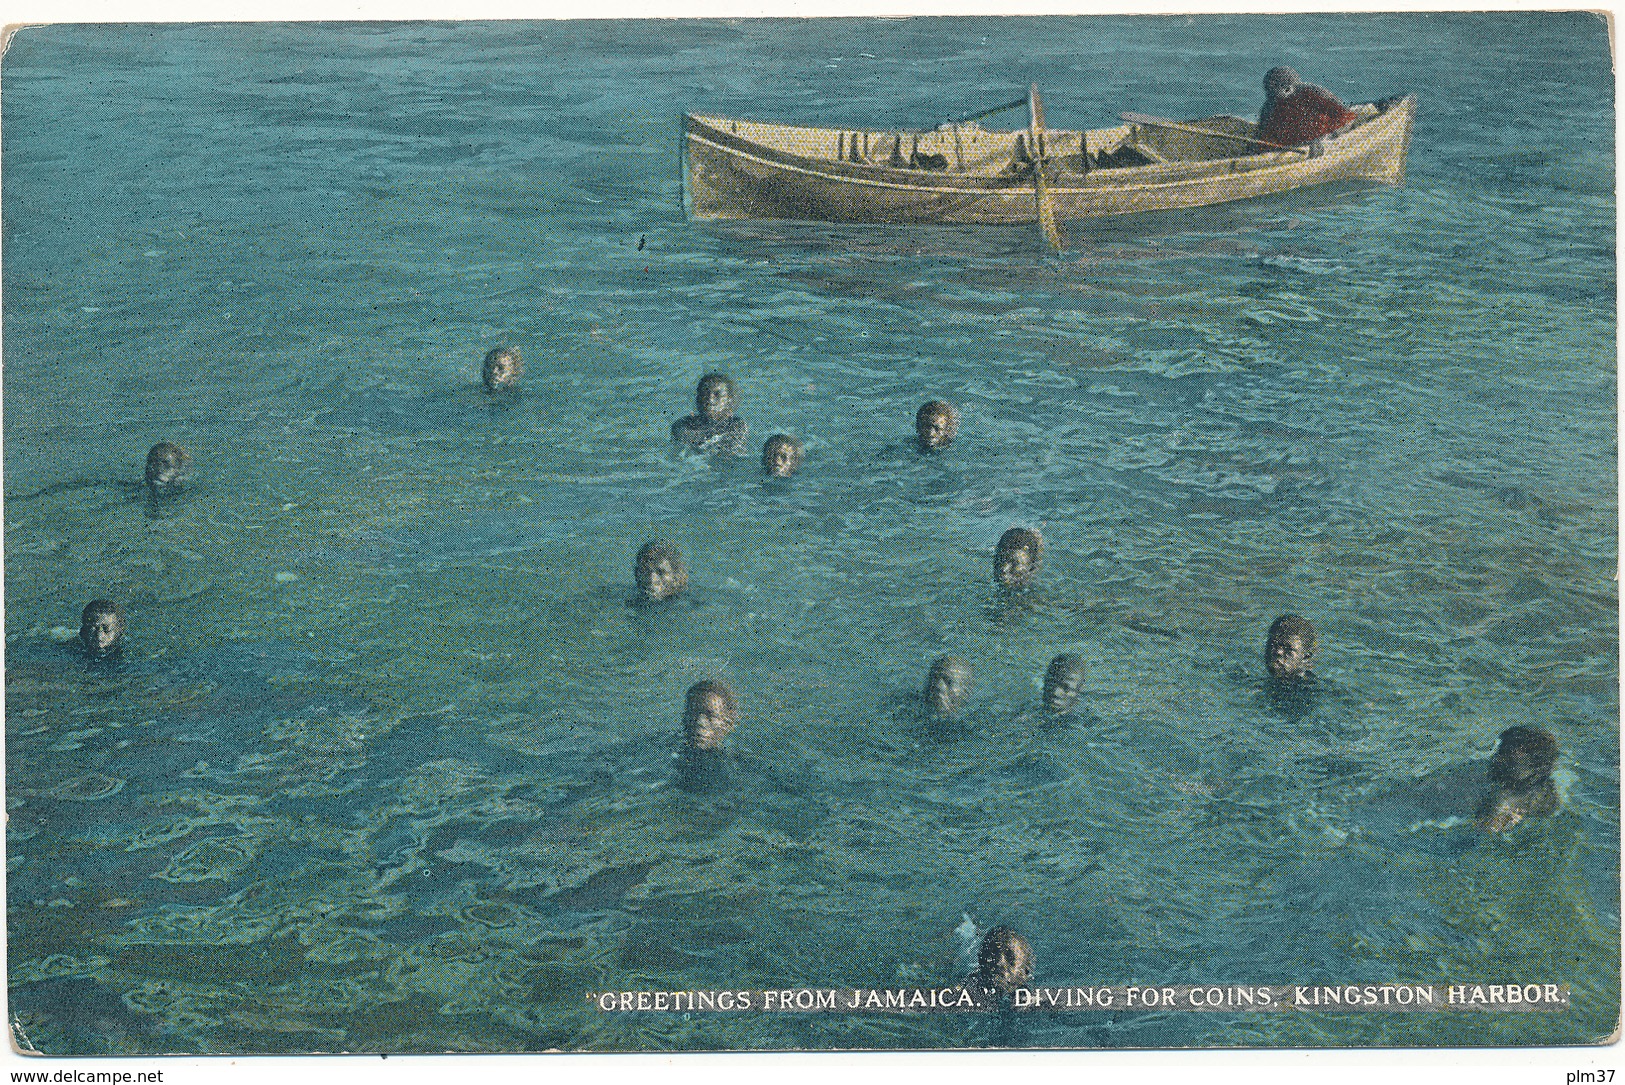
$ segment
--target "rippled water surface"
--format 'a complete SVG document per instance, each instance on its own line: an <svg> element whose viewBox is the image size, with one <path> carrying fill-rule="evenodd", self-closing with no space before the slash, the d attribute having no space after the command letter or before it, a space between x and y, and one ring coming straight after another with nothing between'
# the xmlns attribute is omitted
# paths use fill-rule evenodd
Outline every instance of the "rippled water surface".
<svg viewBox="0 0 1625 1085"><path fill-rule="evenodd" d="M1588 1043L1612 1030L1619 1002L1613 86L1604 23L1583 14L1112 19L49 27L21 32L4 60L4 377L9 976L18 1042L56 1053L844 1047ZM1351 101L1415 90L1421 101L1405 187L1347 188L1070 230L1073 248L1055 258L1031 229L687 223L681 209L676 116L685 109L827 125L928 126L1043 86L1052 127L1107 126L1121 109L1180 117L1257 110L1261 72L1284 62ZM962 917L1024 932L1046 983L1568 982L1575 1004L1566 1014L1037 1015L1021 1018L599 1015L584 994L601 989L882 986L959 980ZM1549 728L1563 745L1561 813L1488 838L1468 825L1498 732L1515 723ZM684 689L709 676L731 681L743 704L725 791L697 798L671 785ZM665 435L710 369L738 380L753 456L728 464L673 453ZM1260 650L1270 619L1292 610L1320 626L1319 686L1305 705L1266 696ZM690 597L657 610L629 609L632 553L654 535L676 540L693 567ZM991 547L1010 525L1040 527L1049 547L1037 591L1001 600L991 584ZM932 658L952 651L975 667L971 705L953 728L931 727L912 703ZM80 606L100 596L124 603L130 642L121 662L89 666L71 642ZM1061 650L1087 660L1086 713L1056 728L1037 712L1042 667ZM186 444L198 471L179 500L150 505L137 485L149 445ZM959 404L963 435L944 456L908 450L914 408L933 397ZM525 352L524 391L495 401L477 387L480 356L506 342ZM776 431L802 437L808 461L793 481L764 481L753 454Z"/></svg>

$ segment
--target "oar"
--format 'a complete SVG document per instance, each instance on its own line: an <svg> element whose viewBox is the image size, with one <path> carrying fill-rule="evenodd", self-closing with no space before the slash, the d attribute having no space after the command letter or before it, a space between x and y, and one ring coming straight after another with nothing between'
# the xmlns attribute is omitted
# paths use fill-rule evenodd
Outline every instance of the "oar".
<svg viewBox="0 0 1625 1085"><path fill-rule="evenodd" d="M1047 243L1057 252L1063 249L1064 241L1052 195L1048 190L1043 149L1044 131L1043 109L1036 82L1030 86L1029 102L1031 123L1029 133L1033 170L1037 219Z"/></svg>
<svg viewBox="0 0 1625 1085"><path fill-rule="evenodd" d="M1303 147L1285 145L1230 133L1220 132L1187 125L1164 118L1130 112L1120 113L1121 119L1132 123L1173 129L1220 138L1237 140L1282 150L1303 150Z"/></svg>
<svg viewBox="0 0 1625 1085"><path fill-rule="evenodd" d="M968 116L950 119L948 125L958 125L980 120L995 114L1021 107L1028 104L1028 99L1024 97L1002 105L990 108Z"/></svg>

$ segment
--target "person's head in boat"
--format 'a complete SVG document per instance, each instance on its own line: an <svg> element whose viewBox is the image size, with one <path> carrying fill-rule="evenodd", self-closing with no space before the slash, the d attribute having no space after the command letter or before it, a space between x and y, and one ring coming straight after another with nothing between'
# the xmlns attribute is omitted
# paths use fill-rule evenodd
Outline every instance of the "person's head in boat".
<svg viewBox="0 0 1625 1085"><path fill-rule="evenodd" d="M170 442L160 442L151 448L146 458L144 475L145 483L153 495L168 495L178 492L190 476L192 457L185 448Z"/></svg>
<svg viewBox="0 0 1625 1085"><path fill-rule="evenodd" d="M725 682L713 679L699 682L690 687L686 696L683 723L685 748L695 751L717 750L738 722L738 704L733 689Z"/></svg>
<svg viewBox="0 0 1625 1085"><path fill-rule="evenodd" d="M1488 774L1492 789L1480 807L1477 818L1479 828L1487 832L1499 832L1507 830L1528 818L1549 815L1558 809L1561 801L1551 777L1559 755L1558 740L1549 732L1539 728L1516 726L1501 732L1498 748L1490 760Z"/></svg>
<svg viewBox="0 0 1625 1085"><path fill-rule="evenodd" d="M125 617L121 605L107 600L94 600L82 609L79 638L86 653L93 658L101 658L117 654L122 650L125 627Z"/></svg>
<svg viewBox="0 0 1625 1085"><path fill-rule="evenodd" d="M514 388L524 373L524 367L519 349L512 347L499 347L491 350L485 357L482 368L482 380L487 391L493 392Z"/></svg>
<svg viewBox="0 0 1625 1085"><path fill-rule="evenodd" d="M767 474L776 478L787 478L792 476L800 467L804 459L804 447L798 439L786 434L778 434L769 438L764 444L762 456L762 465Z"/></svg>
<svg viewBox="0 0 1625 1085"><path fill-rule="evenodd" d="M964 659L950 655L943 655L933 663L928 673L923 693L924 700L932 713L941 716L953 716L968 698L971 681L971 667Z"/></svg>
<svg viewBox="0 0 1625 1085"><path fill-rule="evenodd" d="M1011 528L1004 533L997 546L994 559L995 577L1001 587L1007 589L1021 589L1031 586L1042 564L1044 551L1044 542L1038 530L1024 528Z"/></svg>
<svg viewBox="0 0 1625 1085"><path fill-rule="evenodd" d="M679 549L674 543L664 540L653 540L641 546L635 558L634 575L640 601L644 603L656 603L675 597L687 589L689 576L685 561Z"/></svg>
<svg viewBox="0 0 1625 1085"><path fill-rule="evenodd" d="M1084 663L1080 656L1069 654L1059 654L1051 661L1045 673L1043 691L1043 702L1045 710L1053 715L1065 715L1073 711L1081 691L1084 678Z"/></svg>
<svg viewBox="0 0 1625 1085"><path fill-rule="evenodd" d="M1295 614L1285 614L1276 619L1268 631L1264 653L1266 670L1272 680L1287 681L1306 677L1318 648L1318 635L1312 623L1307 619Z"/></svg>
<svg viewBox="0 0 1625 1085"><path fill-rule="evenodd" d="M1264 77L1263 84L1267 97L1272 100L1290 95L1303 81L1293 68L1286 66L1278 66L1269 70Z"/></svg>
<svg viewBox="0 0 1625 1085"><path fill-rule="evenodd" d="M974 979L981 987L995 991L1006 997L1032 981L1034 970L1034 958L1031 948L1024 938L1009 928L1001 926L988 931L981 943L978 955L978 967Z"/></svg>
<svg viewBox="0 0 1625 1085"><path fill-rule="evenodd" d="M952 405L944 401L938 400L925 403L917 411L915 422L918 449L923 452L933 452L945 448L953 442L959 429L959 413Z"/></svg>

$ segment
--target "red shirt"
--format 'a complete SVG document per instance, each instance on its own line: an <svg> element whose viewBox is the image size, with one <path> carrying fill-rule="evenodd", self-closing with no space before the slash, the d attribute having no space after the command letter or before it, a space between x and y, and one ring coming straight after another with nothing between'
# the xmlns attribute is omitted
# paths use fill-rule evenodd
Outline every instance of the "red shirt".
<svg viewBox="0 0 1625 1085"><path fill-rule="evenodd" d="M1345 107L1334 95L1322 88L1309 84L1299 84L1291 94L1272 99L1266 106L1257 137L1261 140L1291 146L1301 145L1337 130L1354 120L1356 115Z"/></svg>

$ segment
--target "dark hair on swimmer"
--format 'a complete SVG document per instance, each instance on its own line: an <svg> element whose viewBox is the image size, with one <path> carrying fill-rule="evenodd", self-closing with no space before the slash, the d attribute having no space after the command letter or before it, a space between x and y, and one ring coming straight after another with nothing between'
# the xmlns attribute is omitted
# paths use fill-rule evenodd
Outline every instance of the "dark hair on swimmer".
<svg viewBox="0 0 1625 1085"><path fill-rule="evenodd" d="M103 599L99 599L86 604L81 613L81 624L91 621L98 617L109 616L117 618L122 622L124 618L124 613L122 608L118 603Z"/></svg>
<svg viewBox="0 0 1625 1085"><path fill-rule="evenodd" d="M982 985L1007 995L1031 981L1034 970L1034 958L1031 948L1024 938L1009 928L1001 926L986 932L979 949L977 979Z"/></svg>
<svg viewBox="0 0 1625 1085"><path fill-rule="evenodd" d="M637 565L642 566L661 558L681 560L681 553L679 547L673 542L663 539L656 539L647 542L639 548L635 560Z"/></svg>
<svg viewBox="0 0 1625 1085"><path fill-rule="evenodd" d="M1319 648L1318 634L1313 624L1307 619L1297 614L1289 613L1278 617L1272 624L1268 632L1265 649L1265 665L1271 677L1278 679L1301 677L1306 673Z"/></svg>
<svg viewBox="0 0 1625 1085"><path fill-rule="evenodd" d="M1499 745L1491 760L1489 774L1492 781L1507 786L1517 786L1549 775L1555 767L1559 754L1559 747L1555 736L1543 729L1520 726L1514 726L1503 731L1499 737Z"/></svg>
<svg viewBox="0 0 1625 1085"><path fill-rule="evenodd" d="M921 448L934 449L946 447L956 438L960 422L959 411L946 401L934 400L922 405L917 411L915 419L915 429Z"/></svg>
<svg viewBox="0 0 1625 1085"><path fill-rule="evenodd" d="M1293 613L1280 615L1272 624L1268 633L1268 639L1274 641L1287 636L1297 637L1314 647L1318 647L1318 635L1314 626L1308 619Z"/></svg>
<svg viewBox="0 0 1625 1085"><path fill-rule="evenodd" d="M1053 658L1046 669L1046 685L1070 674L1077 673L1081 674L1084 668L1084 662L1080 656L1072 654L1060 654Z"/></svg>
<svg viewBox="0 0 1625 1085"><path fill-rule="evenodd" d="M167 441L155 444L146 456L144 475L146 484L154 489L177 489L189 476L192 463L191 454L181 446Z"/></svg>
<svg viewBox="0 0 1625 1085"><path fill-rule="evenodd" d="M524 366L519 349L515 347L498 347L489 351L485 357L482 368L482 379L487 390L493 391L513 386L524 373Z"/></svg>
<svg viewBox="0 0 1625 1085"><path fill-rule="evenodd" d="M694 683L686 693L684 716L684 744L693 749L716 749L738 722L738 703L735 693L726 682L714 678ZM707 718L705 714L709 708L706 700L711 697L719 698L723 709L723 718L719 720Z"/></svg>
<svg viewBox="0 0 1625 1085"><path fill-rule="evenodd" d="M1026 528L1010 528L1001 537L997 547L998 552L1004 552L1018 548L1026 548L1039 557L1042 557L1045 546L1043 538L1037 530Z"/></svg>
<svg viewBox="0 0 1625 1085"><path fill-rule="evenodd" d="M762 466L767 473L776 477L788 477L794 474L804 461L805 454L803 445L798 439L786 434L775 434L764 443L762 455ZM780 455L781 450L788 450L788 459L783 459Z"/></svg>

